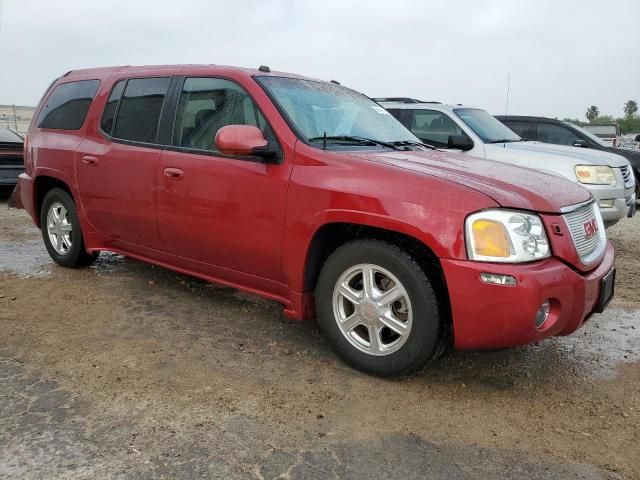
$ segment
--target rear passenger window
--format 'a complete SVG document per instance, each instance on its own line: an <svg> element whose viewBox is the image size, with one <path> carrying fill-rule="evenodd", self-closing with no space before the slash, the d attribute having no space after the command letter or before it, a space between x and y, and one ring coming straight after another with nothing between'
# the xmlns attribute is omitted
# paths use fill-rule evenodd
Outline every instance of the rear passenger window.
<svg viewBox="0 0 640 480"><path fill-rule="evenodd" d="M236 84L228 80L212 78L186 78L180 96L175 124L173 145L200 150L217 151L214 144L216 134L219 129L228 125L252 125L258 127L268 139L274 138L265 120L246 91Z"/></svg>
<svg viewBox="0 0 640 480"><path fill-rule="evenodd" d="M124 93L117 108L117 115L113 129L112 136L116 138L147 143L156 143L159 120L170 81L169 77L155 78L130 79L127 83Z"/></svg>
<svg viewBox="0 0 640 480"><path fill-rule="evenodd" d="M125 80L120 80L115 86L112 91L105 107L101 122L101 127L104 132L112 136L115 116L118 104L122 96L126 82Z"/></svg>
<svg viewBox="0 0 640 480"><path fill-rule="evenodd" d="M92 101L99 87L100 82L97 80L86 80L61 84L56 87L48 98L47 102L40 113L38 119L38 128L73 130L81 129Z"/></svg>

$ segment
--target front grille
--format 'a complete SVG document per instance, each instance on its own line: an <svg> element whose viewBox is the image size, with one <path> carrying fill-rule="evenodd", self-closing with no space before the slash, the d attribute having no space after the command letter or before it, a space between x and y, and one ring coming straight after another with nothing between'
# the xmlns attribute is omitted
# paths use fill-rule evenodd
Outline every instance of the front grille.
<svg viewBox="0 0 640 480"><path fill-rule="evenodd" d="M632 172L630 166L622 166L624 167L620 167L620 168L624 182L624 184L626 188L630 188L634 186L635 184L635 180Z"/></svg>
<svg viewBox="0 0 640 480"><path fill-rule="evenodd" d="M576 250L581 261L585 264L589 264L596 261L604 251L606 244L606 235L604 229L604 225L598 208L595 202L579 207L565 214L564 218L570 231ZM598 228L597 232L588 237L585 228L585 224L595 221Z"/></svg>

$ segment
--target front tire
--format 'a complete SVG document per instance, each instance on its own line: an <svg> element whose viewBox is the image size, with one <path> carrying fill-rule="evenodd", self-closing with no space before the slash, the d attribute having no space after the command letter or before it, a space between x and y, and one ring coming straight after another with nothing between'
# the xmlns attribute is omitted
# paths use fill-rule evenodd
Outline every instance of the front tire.
<svg viewBox="0 0 640 480"><path fill-rule="evenodd" d="M73 268L90 265L98 258L99 253L90 253L86 252L75 203L67 191L57 188L53 188L45 195L42 205L40 216L41 230L45 246L51 258L61 266Z"/></svg>
<svg viewBox="0 0 640 480"><path fill-rule="evenodd" d="M397 246L379 240L356 240L341 246L332 253L323 266L315 292L315 300L318 322L325 338L337 355L352 367L374 375L388 377L409 375L423 367L441 351L442 342L441 319L436 296L431 282L425 273L409 254Z"/></svg>

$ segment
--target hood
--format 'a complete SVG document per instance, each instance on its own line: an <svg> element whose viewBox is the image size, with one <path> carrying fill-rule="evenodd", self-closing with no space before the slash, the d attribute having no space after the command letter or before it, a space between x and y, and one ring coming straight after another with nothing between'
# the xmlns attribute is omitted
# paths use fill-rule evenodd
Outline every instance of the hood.
<svg viewBox="0 0 640 480"><path fill-rule="evenodd" d="M623 149L619 149L612 147L606 147L607 152L621 156L627 159L631 165L633 165L636 169L640 168L640 151L636 151Z"/></svg>
<svg viewBox="0 0 640 480"><path fill-rule="evenodd" d="M563 178L529 169L496 162L466 155L440 151L393 151L389 152L351 152L342 154L413 171L462 185L480 192L491 198L503 207L528 210L544 213L559 213L563 207L588 201L592 195L585 189Z"/></svg>
<svg viewBox="0 0 640 480"><path fill-rule="evenodd" d="M554 155L553 162L560 161L570 161L575 165L607 165L613 167L622 167L628 164L627 160L618 154L615 154L600 150L581 148L530 141L522 142L511 142L503 144L484 144L488 154L491 150L491 154L499 149L526 153L529 155Z"/></svg>

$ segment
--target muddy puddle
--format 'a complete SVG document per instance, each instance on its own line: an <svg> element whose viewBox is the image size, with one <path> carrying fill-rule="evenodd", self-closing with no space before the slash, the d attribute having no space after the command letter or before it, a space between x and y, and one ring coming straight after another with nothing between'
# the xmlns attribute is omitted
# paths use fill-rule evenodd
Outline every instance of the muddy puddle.
<svg viewBox="0 0 640 480"><path fill-rule="evenodd" d="M51 272L52 262L47 253L41 239L0 240L0 273L7 273L16 275L20 277L28 277L48 275Z"/></svg>

